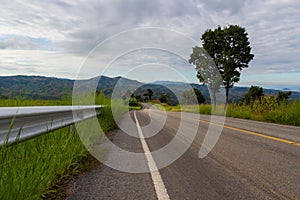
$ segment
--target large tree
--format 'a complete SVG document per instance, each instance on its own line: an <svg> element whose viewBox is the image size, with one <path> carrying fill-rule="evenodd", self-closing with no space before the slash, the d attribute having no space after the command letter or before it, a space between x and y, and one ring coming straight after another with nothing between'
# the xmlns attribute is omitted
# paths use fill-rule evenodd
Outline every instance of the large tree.
<svg viewBox="0 0 300 200"><path fill-rule="evenodd" d="M234 84L240 80L240 73L243 68L247 68L249 63L254 57L251 51L250 43L248 39L248 35L244 28L237 25L230 25L227 27L222 28L219 26L214 30L208 29L210 30L205 31L201 38L203 47L213 59L222 77L224 86L226 90L226 105L228 102L229 90Z"/></svg>
<svg viewBox="0 0 300 200"><path fill-rule="evenodd" d="M222 84L222 79L220 75L219 71L210 55L203 49L203 48L195 46L197 47L193 47L193 52L190 56L189 62L196 66L195 67L197 71L197 77L201 83L203 83L207 85L209 90L212 95L212 101L215 107L216 103L216 94Z"/></svg>

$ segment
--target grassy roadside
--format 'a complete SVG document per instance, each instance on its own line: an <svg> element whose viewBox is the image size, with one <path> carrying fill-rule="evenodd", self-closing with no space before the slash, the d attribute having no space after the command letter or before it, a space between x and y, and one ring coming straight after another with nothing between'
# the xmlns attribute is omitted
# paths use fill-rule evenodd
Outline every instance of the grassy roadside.
<svg viewBox="0 0 300 200"><path fill-rule="evenodd" d="M143 106L141 105L137 106L129 106L129 110L141 110Z"/></svg>
<svg viewBox="0 0 300 200"><path fill-rule="evenodd" d="M98 163L89 153L86 148L82 143L78 135L73 128L69 126L18 144L6 147L0 149L0 199L61 199L65 196L58 196L61 188L68 179L79 174L83 171L85 171ZM71 105L71 101L42 101L28 100L0 100L0 106L39 106L62 105ZM114 120L110 107L106 107L98 119L105 133L118 127ZM119 118L127 109L120 101L115 104L120 107L117 111ZM107 104L111 101L102 96L95 100L100 104ZM80 123L89 125L89 119ZM89 129L90 133L94 131Z"/></svg>
<svg viewBox="0 0 300 200"><path fill-rule="evenodd" d="M256 104L245 106L247 105L240 105L230 104L227 106L226 115L228 117L256 120L257 121L269 122L289 125L300 126L300 101L292 101L294 102L282 103L275 106ZM208 104L198 105L181 105L173 106L161 104L155 104L159 109L168 111L179 112L181 111L186 112L198 113L202 114L206 114L210 115L212 111L212 106ZM223 115L223 111L224 105L218 105L215 110L214 114L219 115Z"/></svg>

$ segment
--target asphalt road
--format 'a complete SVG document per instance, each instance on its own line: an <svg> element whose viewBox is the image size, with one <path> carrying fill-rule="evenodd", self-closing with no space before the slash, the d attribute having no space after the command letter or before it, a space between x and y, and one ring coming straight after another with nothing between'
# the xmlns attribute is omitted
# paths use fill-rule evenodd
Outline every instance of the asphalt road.
<svg viewBox="0 0 300 200"><path fill-rule="evenodd" d="M204 158L199 159L199 151L209 127L222 127L216 123L209 123L210 116L186 113L182 116L178 113L167 112L167 117L163 127L157 134L145 139L146 144L151 152L158 150L172 142L180 126L180 121L185 121L185 133L188 139L182 139L182 143L187 143L192 127L197 127L197 134L191 145L178 159L168 166L160 169L158 173L128 173L119 171L103 165L90 173L81 176L74 184L74 192L68 199L195 199L300 199L300 127L288 126L237 119L227 118L220 137L218 141L210 153ZM143 110L129 113L132 120L137 119L143 136L154 134L148 132L156 128L163 120L162 116L164 112L150 109L149 105ZM114 134L113 142L123 149L133 152L146 152L139 138L130 136L121 130L116 130ZM162 158L167 158L153 155L154 162L158 168L163 163ZM130 118L126 117L122 121L123 125L133 126L129 122ZM138 135L140 128L136 127L132 132L137 132L132 135ZM149 158L145 156L145 163L151 165ZM153 119L151 123L150 114Z"/></svg>

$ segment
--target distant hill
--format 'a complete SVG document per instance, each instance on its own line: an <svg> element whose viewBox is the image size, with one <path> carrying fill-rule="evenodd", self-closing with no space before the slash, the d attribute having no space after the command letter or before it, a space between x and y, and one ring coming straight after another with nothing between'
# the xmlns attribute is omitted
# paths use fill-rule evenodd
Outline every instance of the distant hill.
<svg viewBox="0 0 300 200"><path fill-rule="evenodd" d="M62 79L46 77L38 76L8 76L6 77L0 77L0 96L7 98L17 98L40 99L61 99L65 95L71 94L74 81L67 79Z"/></svg>
<svg viewBox="0 0 300 200"><path fill-rule="evenodd" d="M0 97L5 98L41 99L53 99L58 100L71 95L73 90L74 80L49 77L37 76L0 76ZM207 104L210 102L209 91L205 85L184 83L180 82L164 81L160 81L152 83L143 83L138 81L120 77L114 77L112 78L103 76L85 80L78 80L79 87L84 91L93 85L97 86L97 90L102 92L107 96L111 95L116 85L118 84L118 88L115 92L118 96L122 96L129 88L136 95L142 95L146 93L148 88L154 90L153 99L157 99L164 94L169 94L172 103L175 104L177 103L176 95L180 96L184 91L188 90L191 86L198 89L205 96ZM230 92L229 100L232 101L238 102L248 90L248 87L233 87ZM265 95L276 95L280 90L265 89ZM293 92L291 99L300 99L300 92Z"/></svg>

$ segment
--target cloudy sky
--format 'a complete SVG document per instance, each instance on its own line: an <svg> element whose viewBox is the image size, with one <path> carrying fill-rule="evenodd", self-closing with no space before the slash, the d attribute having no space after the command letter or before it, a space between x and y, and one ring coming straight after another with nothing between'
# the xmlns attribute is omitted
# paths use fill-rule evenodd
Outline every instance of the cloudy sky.
<svg viewBox="0 0 300 200"><path fill-rule="evenodd" d="M184 76L191 82L196 82L194 69L183 61L190 52L182 53L181 49L193 44L192 40L201 43L200 38L205 30L215 28L219 25L224 26L231 24L237 24L246 28L255 58L250 64L248 69L243 70L240 85L249 85L254 84L280 86L300 85L299 81L300 75L300 1L294 0L193 0L113 0L109 1L99 0L27 0L12 0L1 2L0 13L0 76L23 74L28 75L38 75L67 78L87 78L103 74L111 76L123 75L143 81L168 80L182 80L178 77ZM160 29L146 31L142 29L143 28L156 27ZM145 38L149 39L149 43L145 42ZM170 35L170 31L174 33Z"/></svg>

